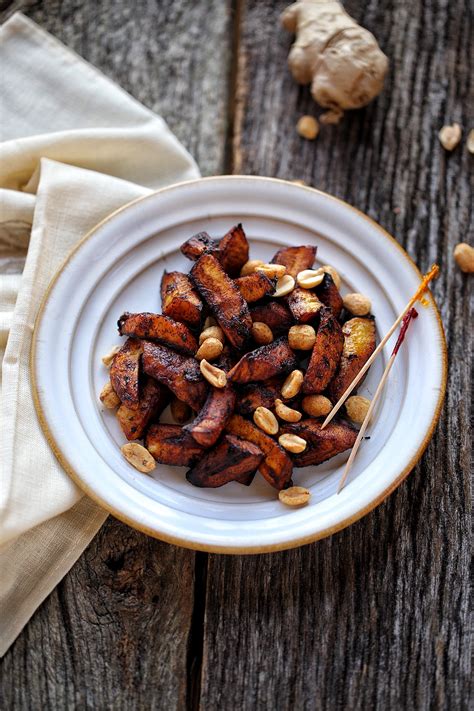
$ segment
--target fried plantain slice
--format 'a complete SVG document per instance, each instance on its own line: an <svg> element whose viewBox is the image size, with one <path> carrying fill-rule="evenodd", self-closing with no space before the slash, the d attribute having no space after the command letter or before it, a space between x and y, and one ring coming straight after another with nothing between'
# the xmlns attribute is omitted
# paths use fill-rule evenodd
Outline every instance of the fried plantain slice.
<svg viewBox="0 0 474 711"><path fill-rule="evenodd" d="M290 372L297 367L297 361L294 353L289 346L287 338L281 337L271 343L260 347L244 355L232 369L228 372L228 379L233 382L238 383L245 383L266 380L276 375Z"/></svg>
<svg viewBox="0 0 474 711"><path fill-rule="evenodd" d="M237 480L239 484L241 484L245 486L250 486L252 483L254 479L257 472L257 470L256 470L244 476L244 475Z"/></svg>
<svg viewBox="0 0 474 711"><path fill-rule="evenodd" d="M241 223L233 227L229 231L219 242L219 247L218 258L225 272L232 277L238 276L242 267L249 260L249 245Z"/></svg>
<svg viewBox="0 0 474 711"><path fill-rule="evenodd" d="M139 404L139 385L140 363L143 350L141 341L135 338L128 338L115 356L110 368L110 379L113 389L123 404L132 409L137 409Z"/></svg>
<svg viewBox="0 0 474 711"><path fill-rule="evenodd" d="M230 419L226 427L227 432L235 435L255 444L261 449L265 456L258 468L260 472L270 485L279 490L286 488L291 485L292 462L289 456L277 442L271 437L266 434L252 423L239 415L234 414Z"/></svg>
<svg viewBox="0 0 474 711"><path fill-rule="evenodd" d="M151 378L147 378L136 410L132 410L123 403L117 410L116 417L125 436L128 440L134 440L141 439L149 422L153 419L159 417L170 401L171 394L168 389Z"/></svg>
<svg viewBox="0 0 474 711"><path fill-rule="evenodd" d="M272 300L265 304L254 305L250 309L251 318L253 322L262 322L269 326L274 336L286 333L294 322L291 312L284 303Z"/></svg>
<svg viewBox="0 0 474 711"><path fill-rule="evenodd" d="M301 271L312 268L316 255L317 247L309 246L300 246L296 247L287 247L280 250L275 254L272 260L272 263L284 265L287 269L287 273L296 278L297 274Z"/></svg>
<svg viewBox="0 0 474 711"><path fill-rule="evenodd" d="M178 322L182 322L193 328L199 328L201 321L203 304L188 275L182 273L177 271L170 272L165 271L162 278L161 285L162 313Z"/></svg>
<svg viewBox="0 0 474 711"><path fill-rule="evenodd" d="M120 335L126 335L142 339L155 340L162 344L187 355L194 355L198 348L197 340L187 326L166 316L147 312L133 314L126 312L120 318L118 322L118 327Z"/></svg>
<svg viewBox="0 0 474 711"><path fill-rule="evenodd" d="M235 282L243 298L249 303L255 302L267 296L272 295L275 291L275 282L261 272L255 272L255 273L235 279Z"/></svg>
<svg viewBox="0 0 474 711"><path fill-rule="evenodd" d="M192 266L191 276L201 296L210 308L229 341L235 348L240 349L250 337L250 331L252 324L249 310L247 305L234 281L226 274L218 260L213 255L205 254Z"/></svg>
<svg viewBox="0 0 474 711"><path fill-rule="evenodd" d="M282 378L274 377L264 381L243 385L239 387L239 392L236 406L236 410L239 414L244 415L251 416L257 407L262 406L271 409L274 405L275 399L282 398L281 394Z"/></svg>
<svg viewBox="0 0 474 711"><path fill-rule="evenodd" d="M299 467L319 464L354 446L357 435L357 431L348 424L344 422L333 421L327 425L325 429L321 430L322 420L308 419L297 423L285 425L281 428L281 432L294 434L306 440L308 444L307 448L302 453L293 455L294 466Z"/></svg>
<svg viewBox="0 0 474 711"><path fill-rule="evenodd" d="M320 393L324 391L333 377L338 367L343 350L344 338L340 324L329 307L323 307L320 312L320 321L310 359L305 375L302 388L305 394Z"/></svg>
<svg viewBox="0 0 474 711"><path fill-rule="evenodd" d="M185 428L200 445L206 448L212 447L216 443L225 427L235 408L236 394L232 385L229 382L226 387L221 389L212 387L210 391L203 407L193 422L189 423Z"/></svg>
<svg viewBox="0 0 474 711"><path fill-rule="evenodd" d="M342 354L338 370L329 385L328 392L331 400L336 403L367 361L375 349L376 343L375 321L373 317L355 317L346 322L343 326L344 342Z"/></svg>
<svg viewBox="0 0 474 711"><path fill-rule="evenodd" d="M297 287L287 296L287 302L290 310L296 322L304 324L314 319L318 314L323 305L318 298L315 293L309 290Z"/></svg>
<svg viewBox="0 0 474 711"><path fill-rule="evenodd" d="M195 486L211 488L216 488L224 485L229 482L243 480L243 483L247 483L249 474L253 474L265 456L260 448L254 444L232 435L225 435L215 448L207 451L197 464L187 472L186 477L189 482Z"/></svg>
<svg viewBox="0 0 474 711"><path fill-rule="evenodd" d="M330 274L325 273L324 278L320 285L315 288L315 292L320 301L326 306L331 308L336 318L339 318L343 307L343 300Z"/></svg>
<svg viewBox="0 0 474 711"><path fill-rule="evenodd" d="M149 429L146 436L145 445L156 461L165 464L188 467L192 466L200 459L204 452L203 448L199 446L193 438L180 425L160 424L152 424Z"/></svg>
<svg viewBox="0 0 474 711"><path fill-rule="evenodd" d="M203 254L209 252L218 252L218 247L217 242L211 238L207 232L201 232L194 235L183 243L180 248L182 253L189 259L192 261L196 261Z"/></svg>
<svg viewBox="0 0 474 711"><path fill-rule="evenodd" d="M207 394L207 384L201 373L198 361L194 358L186 357L171 350L165 346L147 341L143 343L143 368L146 373L168 387L176 396L180 400L186 403L193 409L197 411L201 409Z"/></svg>

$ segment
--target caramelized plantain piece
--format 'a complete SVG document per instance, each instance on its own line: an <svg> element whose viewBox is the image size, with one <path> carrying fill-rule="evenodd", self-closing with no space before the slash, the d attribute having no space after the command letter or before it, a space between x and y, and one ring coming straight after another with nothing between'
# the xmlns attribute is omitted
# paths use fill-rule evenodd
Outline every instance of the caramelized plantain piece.
<svg viewBox="0 0 474 711"><path fill-rule="evenodd" d="M265 456L258 468L260 472L270 485L279 490L286 488L291 484L292 462L289 456L277 442L271 437L266 434L252 423L239 415L233 415L230 419L226 427L226 431L250 442L251 442L261 449Z"/></svg>
<svg viewBox="0 0 474 711"><path fill-rule="evenodd" d="M340 364L335 376L329 385L328 390L329 396L333 403L337 402L367 361L375 349L376 343L375 322L373 317L355 317L346 322L343 326L344 342Z"/></svg>
<svg viewBox="0 0 474 711"><path fill-rule="evenodd" d="M257 407L261 406L272 409L276 398L281 398L282 379L275 377L265 381L244 385L239 387L239 394L236 406L236 410L239 414L244 415L251 416Z"/></svg>
<svg viewBox="0 0 474 711"><path fill-rule="evenodd" d="M148 424L151 420L158 417L169 403L171 394L165 386L161 385L151 378L147 378L143 391L139 399L138 409L133 410L122 404L117 411L116 416L122 430L128 440L134 440L141 439Z"/></svg>
<svg viewBox="0 0 474 711"><path fill-rule="evenodd" d="M333 377L339 365L343 348L344 338L340 324L329 307L322 307L320 314L320 321L310 360L305 375L302 388L305 394L320 393L324 391Z"/></svg>
<svg viewBox="0 0 474 711"><path fill-rule="evenodd" d="M128 338L124 344L115 356L110 369L110 379L112 387L123 404L132 409L137 409L139 404L139 380L141 356L143 351L141 341L134 338Z"/></svg>
<svg viewBox="0 0 474 711"><path fill-rule="evenodd" d="M252 274L234 280L243 298L249 303L257 301L275 292L275 282L267 277L266 275L260 272L256 272Z"/></svg>
<svg viewBox="0 0 474 711"><path fill-rule="evenodd" d="M205 254L192 266L191 275L201 296L209 306L230 343L239 350L250 337L250 331L252 323L248 307L234 281L226 274L218 260L210 254Z"/></svg>
<svg viewBox="0 0 474 711"><path fill-rule="evenodd" d="M143 345L143 368L146 373L168 387L176 396L180 400L186 403L193 409L199 411L205 400L207 392L207 384L201 373L198 361L194 358L186 357L171 350L164 346L147 341Z"/></svg>
<svg viewBox="0 0 474 711"><path fill-rule="evenodd" d="M288 275L289 273L294 279L300 271L312 268L316 255L317 247L309 246L301 246L297 247L287 247L280 250L276 253L272 260L272 263L279 264L286 266Z"/></svg>
<svg viewBox="0 0 474 711"><path fill-rule="evenodd" d="M295 321L303 324L309 322L317 316L322 306L322 304L314 292L297 287L287 296L287 303Z"/></svg>
<svg viewBox="0 0 474 711"><path fill-rule="evenodd" d="M269 326L274 336L286 333L294 322L293 316L287 306L283 303L276 301L269 301L268 303L254 306L250 310L251 317L253 322L262 322Z"/></svg>
<svg viewBox="0 0 474 711"><path fill-rule="evenodd" d="M180 425L184 425L186 423L192 418L193 412L188 404L180 400L175 396L173 396L170 403L170 412L174 422Z"/></svg>
<svg viewBox="0 0 474 711"><path fill-rule="evenodd" d="M232 435L225 435L220 443L213 449L205 453L201 460L186 474L187 480L192 484L199 487L216 488L222 486L232 481L242 481L247 484L249 475L254 473L265 456L259 447L249 442Z"/></svg>
<svg viewBox="0 0 474 711"><path fill-rule="evenodd" d="M191 436L180 425L160 424L152 424L149 429L146 436L145 445L157 462L177 466L192 466L200 459L204 452L203 448L199 446Z"/></svg>
<svg viewBox="0 0 474 711"><path fill-rule="evenodd" d="M172 272L165 271L162 278L161 285L162 313L178 322L184 323L192 328L196 328L200 327L203 306L202 302L193 285L188 275L176 271Z"/></svg>
<svg viewBox="0 0 474 711"><path fill-rule="evenodd" d="M257 470L256 470L244 476L244 475L237 480L238 482L239 483L245 486L250 486L254 479Z"/></svg>
<svg viewBox="0 0 474 711"><path fill-rule="evenodd" d="M315 292L320 301L326 306L331 308L336 318L339 318L343 307L343 300L330 274L325 273L324 279L319 286L315 288Z"/></svg>
<svg viewBox="0 0 474 711"><path fill-rule="evenodd" d="M218 252L218 246L215 240L213 240L207 232L201 232L194 235L181 245L181 251L186 257L192 261L196 261L202 254L210 252Z"/></svg>
<svg viewBox="0 0 474 711"><path fill-rule="evenodd" d="M145 312L136 314L126 312L120 318L118 322L118 327L120 335L126 335L142 339L155 340L160 343L187 355L194 355L198 348L197 340L187 326L163 315Z"/></svg>
<svg viewBox="0 0 474 711"><path fill-rule="evenodd" d="M288 341L285 337L281 337L271 343L260 347L244 355L228 374L229 380L236 383L245 383L266 380L276 375L290 372L297 367L297 361L294 353L289 346Z"/></svg>
<svg viewBox="0 0 474 711"><path fill-rule="evenodd" d="M242 267L249 260L249 245L241 223L235 226L220 240L219 247L218 258L225 272L232 277L238 276Z"/></svg>
<svg viewBox="0 0 474 711"><path fill-rule="evenodd" d="M304 452L292 456L295 467L302 467L319 464L354 446L357 435L357 431L346 423L333 421L323 430L321 430L322 420L309 419L300 421L299 423L289 424L282 427L280 432L294 434L306 440L308 445Z"/></svg>
<svg viewBox="0 0 474 711"><path fill-rule="evenodd" d="M211 387L209 394L203 407L194 420L185 427L185 430L191 434L195 441L203 447L208 448L213 446L219 438L234 410L236 399L236 394L231 384L229 382L226 387L222 389Z"/></svg>

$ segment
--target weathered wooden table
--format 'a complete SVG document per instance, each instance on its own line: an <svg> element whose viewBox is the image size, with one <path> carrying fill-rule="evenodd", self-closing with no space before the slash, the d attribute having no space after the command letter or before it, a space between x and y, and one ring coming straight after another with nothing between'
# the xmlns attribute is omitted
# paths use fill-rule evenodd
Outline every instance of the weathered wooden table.
<svg viewBox="0 0 474 711"><path fill-rule="evenodd" d="M318 112L307 91L294 84L285 64L291 38L280 29L278 17L287 0L42 0L34 1L0 2L0 20L19 8L151 108L161 114L198 161L204 175L234 172L300 179L346 200L372 216L401 242L423 270L436 260L443 270L434 288L446 329L451 361L447 397L439 427L420 464L394 494L373 513L330 539L280 554L237 557L193 553L149 538L110 518L86 552L34 616L3 661L0 697L3 709L329 709L467 709L470 689L468 632L469 477L469 403L472 350L470 301L473 280L459 272L451 257L455 243L469 239L471 158L463 145L450 155L440 147L436 134L441 126L457 120L467 132L469 102L473 108L471 39L473 6L466 0L350 0L344 4L353 15L374 32L392 63L384 94L368 108L348 115L339 127L325 127L315 143L301 140L294 131L300 114Z"/></svg>

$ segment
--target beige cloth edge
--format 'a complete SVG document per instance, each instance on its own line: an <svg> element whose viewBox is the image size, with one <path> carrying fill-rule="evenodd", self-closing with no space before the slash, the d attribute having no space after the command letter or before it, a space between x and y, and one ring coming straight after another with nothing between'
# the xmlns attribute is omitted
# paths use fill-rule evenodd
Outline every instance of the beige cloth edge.
<svg viewBox="0 0 474 711"><path fill-rule="evenodd" d="M50 594L79 558L99 530L106 519L108 514L84 496L69 510L52 519L48 520L0 548L0 556L3 568L2 581L2 606L16 612L3 620L0 627L0 657L3 656L28 622L38 607ZM44 572L42 576L29 575L30 569ZM19 575L18 560L21 560L21 575ZM15 576L8 575L11 569L15 570ZM70 539L65 539L66 531Z"/></svg>

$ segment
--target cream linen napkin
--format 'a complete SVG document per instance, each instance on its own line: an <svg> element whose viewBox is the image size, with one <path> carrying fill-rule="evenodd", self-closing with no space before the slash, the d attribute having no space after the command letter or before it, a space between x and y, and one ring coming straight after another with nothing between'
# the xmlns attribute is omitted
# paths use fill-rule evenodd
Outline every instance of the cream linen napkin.
<svg viewBox="0 0 474 711"><path fill-rule="evenodd" d="M24 16L16 13L0 30L0 295L0 357L2 361L0 403L0 654L4 653L41 602L64 576L99 529L107 515L82 493L61 469L43 436L32 403L29 375L29 356L32 331L38 306L51 278L77 240L111 211L135 198L167 184L200 176L196 165L160 117L156 116ZM23 275L4 273L17 271L26 252Z"/></svg>

